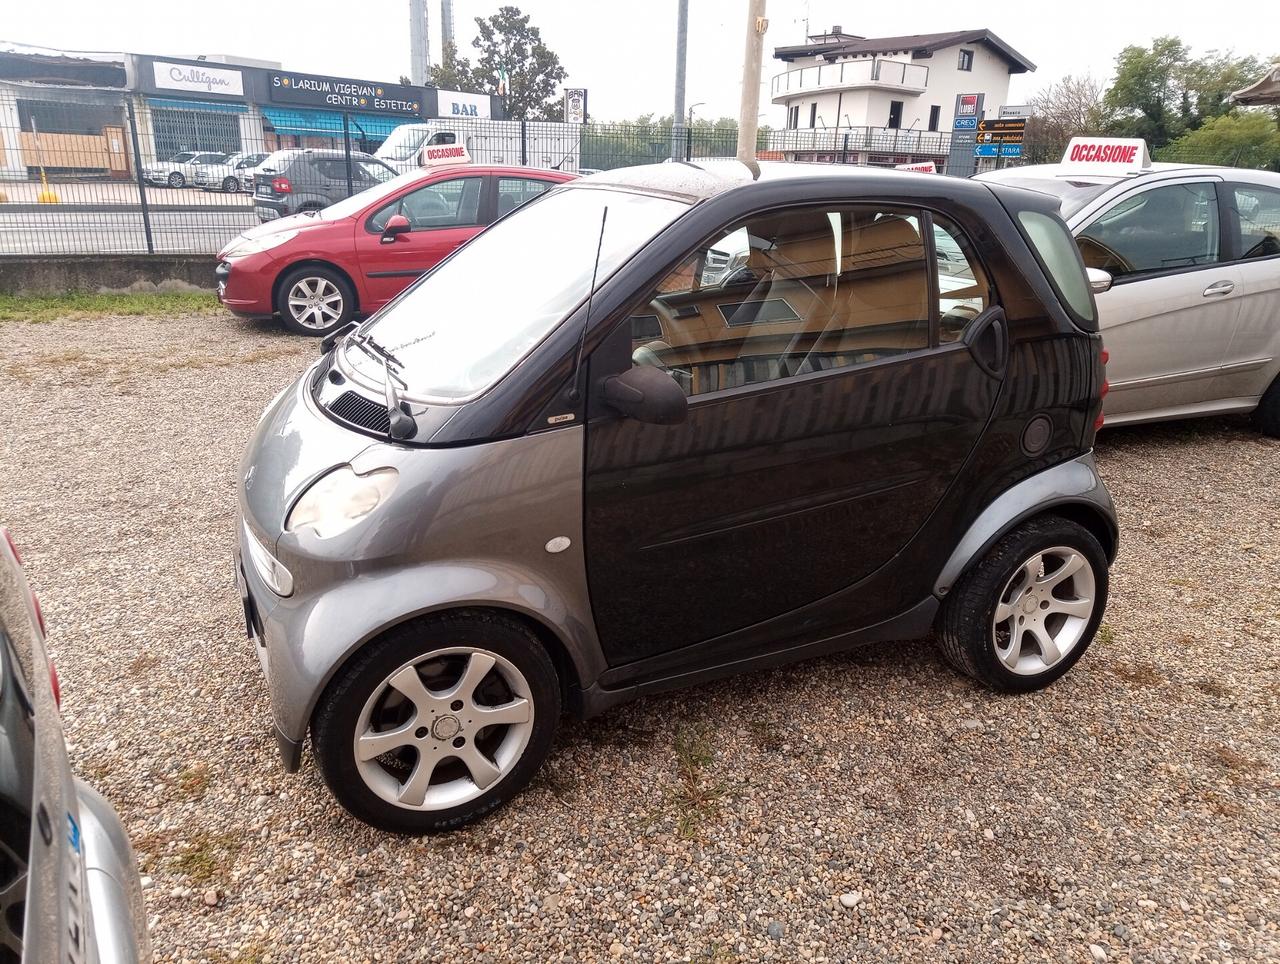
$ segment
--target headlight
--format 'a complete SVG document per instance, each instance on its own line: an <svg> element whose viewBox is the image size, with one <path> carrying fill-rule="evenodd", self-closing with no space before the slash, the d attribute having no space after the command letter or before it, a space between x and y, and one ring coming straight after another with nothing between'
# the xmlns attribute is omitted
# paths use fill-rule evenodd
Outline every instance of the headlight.
<svg viewBox="0 0 1280 964"><path fill-rule="evenodd" d="M287 230L253 238L243 238L233 241L223 253L222 258L236 258L266 251L292 240L299 232L295 230Z"/></svg>
<svg viewBox="0 0 1280 964"><path fill-rule="evenodd" d="M250 561L257 573L274 593L282 597L287 597L293 593L293 579L291 574L269 551L256 537L246 524L242 523L244 542Z"/></svg>
<svg viewBox="0 0 1280 964"><path fill-rule="evenodd" d="M397 470L389 467L376 469L364 475L357 474L350 465L344 465L317 479L300 497L289 514L285 528L293 533L310 526L319 538L328 538L344 532L373 511L394 489L398 476Z"/></svg>

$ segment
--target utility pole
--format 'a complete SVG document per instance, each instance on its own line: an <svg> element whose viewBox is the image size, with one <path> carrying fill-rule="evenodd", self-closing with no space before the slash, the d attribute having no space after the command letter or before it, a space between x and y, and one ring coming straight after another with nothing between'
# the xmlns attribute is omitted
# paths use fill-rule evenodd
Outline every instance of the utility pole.
<svg viewBox="0 0 1280 964"><path fill-rule="evenodd" d="M672 128L671 149L671 158L679 160L684 159L685 141L683 130L685 123L685 88L687 48L688 0L677 0L678 9L677 14L675 94Z"/></svg>
<svg viewBox="0 0 1280 964"><path fill-rule="evenodd" d="M410 74L412 82L415 86L425 86L431 65L429 41L428 14L426 0L409 0L410 20L411 70Z"/></svg>
<svg viewBox="0 0 1280 964"><path fill-rule="evenodd" d="M756 158L756 142L759 114L759 92L764 40L768 25L765 15L765 0L749 0L738 130L737 159L749 167L755 177L759 177L759 168Z"/></svg>
<svg viewBox="0 0 1280 964"><path fill-rule="evenodd" d="M447 44L456 48L456 44L454 32L453 4L452 0L441 0L442 36L443 44ZM442 60L445 59L442 53Z"/></svg>

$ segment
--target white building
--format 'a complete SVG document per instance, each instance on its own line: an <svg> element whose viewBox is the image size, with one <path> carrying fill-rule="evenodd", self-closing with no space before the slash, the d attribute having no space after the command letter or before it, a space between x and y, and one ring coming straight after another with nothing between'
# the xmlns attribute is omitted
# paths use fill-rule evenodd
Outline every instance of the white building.
<svg viewBox="0 0 1280 964"><path fill-rule="evenodd" d="M774 56L788 68L771 79L771 100L786 110L785 129L795 132L782 138L797 149L787 152L800 159L837 150L858 153L849 160L863 164L945 157L948 152L957 94L984 94L986 115L994 117L1007 101L1010 74L1034 71L1035 65L987 29L869 39L847 33L836 25L830 32L809 36L807 44L775 48Z"/></svg>

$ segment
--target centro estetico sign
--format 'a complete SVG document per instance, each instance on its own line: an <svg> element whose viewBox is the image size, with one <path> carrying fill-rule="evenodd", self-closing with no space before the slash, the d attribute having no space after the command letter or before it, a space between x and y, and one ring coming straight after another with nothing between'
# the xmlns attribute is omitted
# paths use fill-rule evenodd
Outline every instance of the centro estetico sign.
<svg viewBox="0 0 1280 964"><path fill-rule="evenodd" d="M353 111L397 114L408 116L420 116L422 91L413 87L315 75L273 72L268 74L268 96L274 102Z"/></svg>

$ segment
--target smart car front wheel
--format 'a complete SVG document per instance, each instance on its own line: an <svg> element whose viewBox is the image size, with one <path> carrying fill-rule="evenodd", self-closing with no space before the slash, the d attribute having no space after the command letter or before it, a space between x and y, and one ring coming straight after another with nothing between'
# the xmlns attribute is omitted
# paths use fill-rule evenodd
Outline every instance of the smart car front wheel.
<svg viewBox="0 0 1280 964"><path fill-rule="evenodd" d="M560 714L560 688L554 666L538 638L518 622L493 613L440 614L400 626L360 652L327 688L313 717L313 737L319 769L334 796L354 816L382 830L412 834L447 831L491 812L525 786L547 756Z"/></svg>

